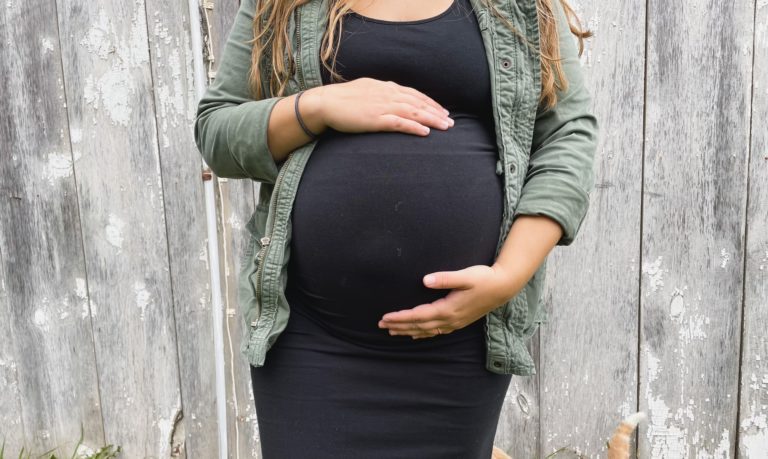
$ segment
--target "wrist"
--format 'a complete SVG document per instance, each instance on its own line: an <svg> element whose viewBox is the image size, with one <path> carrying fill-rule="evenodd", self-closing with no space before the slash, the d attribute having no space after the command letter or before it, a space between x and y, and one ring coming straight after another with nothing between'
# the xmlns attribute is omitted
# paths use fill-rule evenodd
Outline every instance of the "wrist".
<svg viewBox="0 0 768 459"><path fill-rule="evenodd" d="M325 104L323 104L324 96L323 98L324 89L322 85L305 90L301 97L299 103L299 109L302 119L307 127L314 133L318 135L322 134L327 128L325 121L325 114L323 108Z"/></svg>
<svg viewBox="0 0 768 459"><path fill-rule="evenodd" d="M496 262L491 267L497 274L500 280L500 285L501 293L506 300L509 300L519 293L525 285L524 278L522 274L506 266Z"/></svg>

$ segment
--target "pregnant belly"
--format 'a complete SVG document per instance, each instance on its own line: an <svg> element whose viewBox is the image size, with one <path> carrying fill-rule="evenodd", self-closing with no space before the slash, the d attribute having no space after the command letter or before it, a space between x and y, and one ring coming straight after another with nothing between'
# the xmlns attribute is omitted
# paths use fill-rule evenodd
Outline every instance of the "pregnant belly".
<svg viewBox="0 0 768 459"><path fill-rule="evenodd" d="M348 134L330 130L325 133L308 160L294 201L287 296L292 307L347 335L388 335L376 326L383 313L412 307L444 297L450 290L426 288L421 279L430 272L462 269L474 264L493 264L503 211L503 180L495 171L497 153L493 131L473 117L454 114L455 125L447 131L433 129L427 137L394 132Z"/></svg>

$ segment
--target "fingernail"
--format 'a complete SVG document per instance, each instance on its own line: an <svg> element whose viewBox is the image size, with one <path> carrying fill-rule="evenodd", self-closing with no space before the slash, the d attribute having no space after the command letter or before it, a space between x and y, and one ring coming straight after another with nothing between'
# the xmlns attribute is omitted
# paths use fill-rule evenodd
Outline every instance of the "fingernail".
<svg viewBox="0 0 768 459"><path fill-rule="evenodd" d="M427 275L424 280L427 285L434 285L435 281L435 277L432 275Z"/></svg>

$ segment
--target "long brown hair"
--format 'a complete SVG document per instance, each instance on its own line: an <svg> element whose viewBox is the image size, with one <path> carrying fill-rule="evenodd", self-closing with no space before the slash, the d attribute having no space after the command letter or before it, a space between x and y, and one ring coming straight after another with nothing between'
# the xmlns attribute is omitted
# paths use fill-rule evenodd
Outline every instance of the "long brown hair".
<svg viewBox="0 0 768 459"><path fill-rule="evenodd" d="M312 0L257 0L257 7L254 14L253 29L254 33L252 59L249 80L252 93L259 99L263 97L261 75L258 69L260 62L267 59L271 66L269 86L271 93L278 96L283 95L287 81L292 73L296 64L293 55L287 63L282 57L290 54L290 39L287 26L290 16L298 6L307 3ZM566 0L536 0L540 35L541 75L541 90L539 101L546 109L555 106L557 99L557 91L565 91L568 87L568 82L562 70L558 31L552 7L552 1L560 1L566 16L570 31L578 38L579 56L583 51L585 38L592 36L592 32L582 28L579 19ZM355 0L331 0L328 21L329 26L324 33L321 46L321 62L335 81L342 80L341 76L335 71L335 47L331 43L337 43L341 30L341 19L355 5ZM489 9L523 40L527 41L498 10L491 0L481 0Z"/></svg>

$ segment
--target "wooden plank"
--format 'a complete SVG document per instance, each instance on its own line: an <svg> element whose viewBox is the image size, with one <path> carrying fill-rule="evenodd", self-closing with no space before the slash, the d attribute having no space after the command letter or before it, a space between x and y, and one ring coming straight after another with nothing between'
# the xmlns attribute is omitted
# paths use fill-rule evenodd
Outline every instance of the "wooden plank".
<svg viewBox="0 0 768 459"><path fill-rule="evenodd" d="M13 353L15 340L12 334L10 306L6 286L5 269L1 269L0 274L0 325L0 371L0 387L4 387L0 394L0 441L5 441L6 451L20 451L25 442L24 426L22 422L22 399L18 382L17 368ZM2 239L3 227L0 225L0 247L2 247ZM2 252L0 249L0 266L4 267Z"/></svg>
<svg viewBox="0 0 768 459"><path fill-rule="evenodd" d="M149 60L146 12L143 0L128 2L82 2L74 0L58 0L58 9L64 73L71 133L78 139L75 169L94 327L94 336L106 442L121 445L127 457L171 457L175 421L181 409L178 360L162 184L152 92L153 88Z"/></svg>
<svg viewBox="0 0 768 459"><path fill-rule="evenodd" d="M590 457L605 457L607 439L622 418L636 410L638 309L637 288L639 269L640 207L643 106L643 60L645 41L645 7L639 2L606 3L591 0L572 3L583 24L596 35L587 41L581 63L594 101L592 105L600 126L599 145L595 160L595 187L590 196L590 208L578 239L572 246L555 248L549 259L545 293L549 322L541 326L541 455L535 457L543 457L561 448Z"/></svg>
<svg viewBox="0 0 768 459"><path fill-rule="evenodd" d="M4 285L0 309L3 336L0 340L0 382L4 382L0 397L0 429L7 438L6 454L16 456L23 446L38 453L58 446L57 455L71 455L83 426L85 445L103 445L102 422L89 311L86 273L78 212L73 160L66 112L55 2L50 1L8 2L0 11L0 97L3 101L3 114L0 118L0 173L3 195L0 201L0 253L2 257L0 276ZM79 159L79 151L74 150L74 160Z"/></svg>
<svg viewBox="0 0 768 459"><path fill-rule="evenodd" d="M641 303L640 406L649 413L650 424L640 426L639 454L642 458L733 457L736 436L744 248L747 163L749 147L750 96L754 4L752 0L707 3L689 0L673 3L655 0L649 2L648 23L647 99L644 171Z"/></svg>
<svg viewBox="0 0 768 459"><path fill-rule="evenodd" d="M169 253L170 270L179 354L179 367L183 412L183 417L174 424L173 449L182 449L190 457L217 457L219 452L215 365L205 201L202 174L202 160L197 151L191 127L194 123L197 105L192 64L194 54L202 50L192 50L188 4L184 2L168 2L160 0L148 0L146 8L150 48L150 58L154 88L154 102L158 136Z"/></svg>
<svg viewBox="0 0 768 459"><path fill-rule="evenodd" d="M228 443L230 451L234 457L260 457L260 440L256 415L255 401L252 391L249 362L239 351L241 340L245 339L245 329L237 296L237 286L240 261L250 236L245 225L255 207L252 195L254 186L246 180L220 179L216 192L219 221L221 262L223 270L221 284L225 293L224 304L226 313L224 318L225 360L227 383L227 399Z"/></svg>
<svg viewBox="0 0 768 459"><path fill-rule="evenodd" d="M765 330L768 323L768 238L768 134L765 123L768 118L768 1L758 1L755 12L754 52L751 145L747 215L747 236L742 355L741 367L738 457L751 459L764 458L768 452L768 341Z"/></svg>
<svg viewBox="0 0 768 459"><path fill-rule="evenodd" d="M249 363L239 352L240 343L244 338L245 330L237 299L238 265L249 237L244 226L255 209L259 188L258 182L248 180L220 179L215 187L219 234L219 249L222 269L221 283L224 294L223 300L226 313L224 319L226 389L227 393L228 447L233 457L260 457L260 440L254 399L251 384ZM235 0L215 0L212 9L202 11L201 15L208 13L204 23L210 26L211 53L207 57L214 56L208 67L214 74L220 63L224 47L239 7L239 2Z"/></svg>

